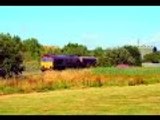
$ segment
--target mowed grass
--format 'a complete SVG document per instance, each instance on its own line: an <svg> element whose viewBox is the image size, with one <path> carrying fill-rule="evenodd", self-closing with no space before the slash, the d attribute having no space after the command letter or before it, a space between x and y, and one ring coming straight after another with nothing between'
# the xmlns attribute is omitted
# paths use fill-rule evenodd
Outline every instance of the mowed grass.
<svg viewBox="0 0 160 120"><path fill-rule="evenodd" d="M26 115L36 114L45 115L49 114L54 115L87 115L85 114L94 115L130 115L139 115L143 114L152 115L159 115L160 113L160 85L159 83L157 84L144 85L134 86L126 86L122 87L118 86L114 86L97 88L75 89L63 90L58 90L49 92L41 93L20 94L6 95L0 96L0 114L2 115L15 114L22 115L28 114Z"/></svg>

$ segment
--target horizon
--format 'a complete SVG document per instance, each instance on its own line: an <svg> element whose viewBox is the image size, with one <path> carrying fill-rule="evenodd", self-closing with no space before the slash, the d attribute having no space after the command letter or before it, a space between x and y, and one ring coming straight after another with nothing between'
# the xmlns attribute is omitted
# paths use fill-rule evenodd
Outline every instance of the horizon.
<svg viewBox="0 0 160 120"><path fill-rule="evenodd" d="M36 38L40 44L47 45L51 45L56 46L60 48L69 43L76 43L84 45L89 49L94 49L97 47L102 47L103 49L115 47L120 47L126 45L138 45L138 39L139 41L139 45L156 46L159 50L160 46L160 23L159 25L160 17L159 13L160 11L160 6L1 6L0 9L1 21L0 26L0 33L9 33L12 35L17 35L23 40L30 38Z"/></svg>

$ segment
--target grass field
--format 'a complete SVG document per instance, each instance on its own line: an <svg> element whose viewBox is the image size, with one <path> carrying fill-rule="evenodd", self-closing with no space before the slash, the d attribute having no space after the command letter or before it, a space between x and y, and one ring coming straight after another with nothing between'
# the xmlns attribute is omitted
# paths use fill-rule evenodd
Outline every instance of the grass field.
<svg viewBox="0 0 160 120"><path fill-rule="evenodd" d="M128 86L143 85L141 84L147 85L151 84L160 83L160 68L143 67L123 68L116 68L112 67L110 68L100 67L96 67L98 68L84 69L79 69L77 70L73 69L69 69L61 71L48 71L43 73L39 71L31 71L33 72L28 71L24 73L21 77L17 78L13 78L6 80L1 80L0 83L0 94L2 95L6 94L19 93L42 92L60 89L82 88L90 87L117 86Z"/></svg>
<svg viewBox="0 0 160 120"><path fill-rule="evenodd" d="M132 76L139 75L148 76L158 74L160 74L160 67L131 67L123 69L123 68L107 67L96 67L98 68L94 68L91 70L95 73L101 74L112 75L128 75Z"/></svg>
<svg viewBox="0 0 160 120"><path fill-rule="evenodd" d="M12 114L19 114L17 115L26 114L37 114L44 115L51 114L70 115L79 114L86 115L84 114L99 115L119 115L117 114L124 115L141 115L139 114L155 115L160 114L160 84L153 84L149 85L131 86L118 87L120 86L115 86L96 88L74 89L64 90L60 90L48 92L40 93L20 94L16 94L0 96L0 113L1 115Z"/></svg>
<svg viewBox="0 0 160 120"><path fill-rule="evenodd" d="M106 115L111 114L115 115L120 114L137 114L135 115L144 114L160 114L160 68L144 67L137 67L121 69L122 68L111 68L97 67L99 68L83 69L76 70L74 69L70 69L62 71L49 71L42 73L36 69L32 72L27 71L19 78L14 78L0 81L0 114L41 114L60 114L64 115L73 114L95 114L99 115L103 114Z"/></svg>

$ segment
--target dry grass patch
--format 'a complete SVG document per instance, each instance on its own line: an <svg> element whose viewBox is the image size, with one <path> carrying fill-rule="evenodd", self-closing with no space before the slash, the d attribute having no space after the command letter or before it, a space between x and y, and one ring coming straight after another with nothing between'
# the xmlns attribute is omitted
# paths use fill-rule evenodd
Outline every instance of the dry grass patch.
<svg viewBox="0 0 160 120"><path fill-rule="evenodd" d="M18 77L20 78L14 78L6 80L1 80L0 83L0 94L6 94L13 93L17 92L26 93L37 91L39 92L43 91L60 89L73 88L82 88L91 87L112 86L133 86L137 85L146 84L156 83L160 82L160 74L156 73L152 73L152 71L149 72L153 74L137 74L138 72L134 74L135 70L135 68L131 68L126 71L122 71L119 74L116 68L113 69L109 69L107 73L102 69L104 71L100 74L96 74L98 73L92 71L92 69L70 69L59 71L47 71L43 73L35 74L23 74L25 75ZM144 71L142 67L141 69L138 68L139 72L141 70ZM147 69L144 70L147 71Z"/></svg>

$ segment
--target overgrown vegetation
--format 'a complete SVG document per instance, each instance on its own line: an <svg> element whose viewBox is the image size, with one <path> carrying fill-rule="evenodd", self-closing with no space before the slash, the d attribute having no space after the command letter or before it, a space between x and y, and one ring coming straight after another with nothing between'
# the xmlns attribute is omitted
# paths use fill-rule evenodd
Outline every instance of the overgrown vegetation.
<svg viewBox="0 0 160 120"><path fill-rule="evenodd" d="M159 78L160 76L160 69L158 68L128 68L124 69L111 67L112 68L104 68L100 67L102 68L82 69L76 70L70 69L62 71L48 71L43 73L33 74L27 74L17 78L12 78L6 81L7 80L1 80L0 83L0 93L3 94L19 93L40 92L52 90L63 89L77 88L92 87L113 86L133 86L145 84L146 85L160 82Z"/></svg>
<svg viewBox="0 0 160 120"><path fill-rule="evenodd" d="M23 51L23 45L19 37L17 36L12 36L9 34L0 34L0 66L1 76L2 74L3 78L6 73L8 77L12 76L13 72L15 74L19 74L17 73L21 72L22 68L21 63L22 65L23 59L23 55L22 57Z"/></svg>
<svg viewBox="0 0 160 120"><path fill-rule="evenodd" d="M134 62L133 61L133 65L138 66L142 66L142 61L141 54L138 48L139 47L133 46L131 46L127 45L129 46L124 46L124 47L130 54L131 55Z"/></svg>
<svg viewBox="0 0 160 120"><path fill-rule="evenodd" d="M25 40L22 42L24 46L25 51L23 52L25 53L24 56L26 58L23 58L27 61L36 60L38 61L40 58L42 53L42 49L43 49L41 44L39 43L37 39L33 38L31 38L26 40Z"/></svg>
<svg viewBox="0 0 160 120"><path fill-rule="evenodd" d="M87 47L83 45L80 45L76 43L69 43L62 48L62 53L68 55L74 55L72 54L77 55L84 56L89 54Z"/></svg>
<svg viewBox="0 0 160 120"><path fill-rule="evenodd" d="M144 60L143 61L145 62L158 63L160 62L160 52L152 52L154 53L147 54L144 56Z"/></svg>

